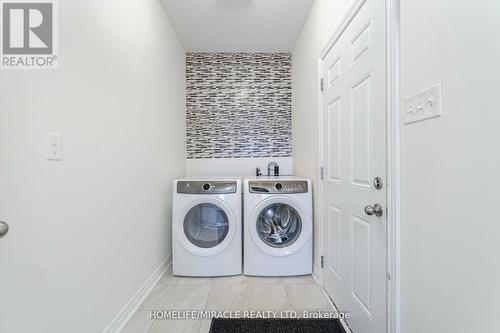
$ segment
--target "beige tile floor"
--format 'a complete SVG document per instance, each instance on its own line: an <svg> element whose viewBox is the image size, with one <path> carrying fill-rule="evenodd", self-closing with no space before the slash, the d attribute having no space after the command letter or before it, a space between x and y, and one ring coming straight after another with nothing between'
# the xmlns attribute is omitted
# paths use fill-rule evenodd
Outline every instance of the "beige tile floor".
<svg viewBox="0 0 500 333"><path fill-rule="evenodd" d="M322 290L310 276L276 278L239 276L211 278L193 278L172 276L171 272L167 272L161 279L131 319L122 332L127 333L147 333L151 332L174 333L208 333L210 325L210 320L184 320L150 319L150 310L263 310L289 310L296 311L299 315L304 311L333 311L331 304L325 296Z"/></svg>

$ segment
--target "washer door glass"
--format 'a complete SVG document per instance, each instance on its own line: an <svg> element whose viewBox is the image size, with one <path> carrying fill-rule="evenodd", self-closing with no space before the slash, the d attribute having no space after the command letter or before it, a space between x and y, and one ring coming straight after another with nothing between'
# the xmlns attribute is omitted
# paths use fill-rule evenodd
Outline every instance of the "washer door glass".
<svg viewBox="0 0 500 333"><path fill-rule="evenodd" d="M183 224L184 233L190 242L196 246L202 248L211 248L216 246L223 242L228 233L229 227L229 221L227 216L223 209L211 203L202 203L191 208L186 215Z"/></svg>
<svg viewBox="0 0 500 333"><path fill-rule="evenodd" d="M262 241L268 245L277 248L282 248L293 244L298 238L301 232L302 222L299 213L292 207L283 203L276 203L266 207L258 216L256 225L258 234Z"/></svg>

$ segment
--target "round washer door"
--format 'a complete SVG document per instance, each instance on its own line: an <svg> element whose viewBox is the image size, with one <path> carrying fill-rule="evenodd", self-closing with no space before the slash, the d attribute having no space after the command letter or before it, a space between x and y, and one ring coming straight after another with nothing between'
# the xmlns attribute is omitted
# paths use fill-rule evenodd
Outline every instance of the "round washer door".
<svg viewBox="0 0 500 333"><path fill-rule="evenodd" d="M296 201L288 197L276 196L264 200L256 206L251 216L249 227L252 238L255 244L264 252L270 255L277 256L285 256L294 253L302 248L312 235L312 221L306 216Z"/></svg>
<svg viewBox="0 0 500 333"><path fill-rule="evenodd" d="M174 234L176 238L183 246L188 251L201 256L209 256L217 254L223 251L230 244L234 237L236 226L236 220L234 214L229 206L224 201L211 197L207 197L191 201L189 205L185 208L182 215L183 219L179 221L173 221L174 225Z"/></svg>

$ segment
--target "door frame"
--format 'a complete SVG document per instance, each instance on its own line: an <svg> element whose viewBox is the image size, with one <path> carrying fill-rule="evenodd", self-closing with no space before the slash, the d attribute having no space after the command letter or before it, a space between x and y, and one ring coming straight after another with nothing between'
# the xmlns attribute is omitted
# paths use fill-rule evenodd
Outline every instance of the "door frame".
<svg viewBox="0 0 500 333"><path fill-rule="evenodd" d="M386 75L387 89L386 101L387 105L387 220L387 333L400 333L400 327L400 143L401 139L400 128L400 0L385 0L386 8L386 61L387 71ZM367 0L356 0L322 50L318 58L318 77L322 79L322 65L328 53L363 6ZM320 174L324 164L323 135L323 92L318 88L319 110L319 147L320 151L319 158ZM320 180L318 188L319 214L316 218L319 222L319 234L322 235L324 230L323 207L324 200L323 191L323 180ZM314 276L324 288L323 269L314 265ZM322 236L319 240L322 256L325 251Z"/></svg>

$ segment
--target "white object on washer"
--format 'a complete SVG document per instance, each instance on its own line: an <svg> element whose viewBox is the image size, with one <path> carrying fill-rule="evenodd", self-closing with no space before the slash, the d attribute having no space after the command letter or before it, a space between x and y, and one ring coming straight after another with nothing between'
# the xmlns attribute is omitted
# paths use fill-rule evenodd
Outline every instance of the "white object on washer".
<svg viewBox="0 0 500 333"><path fill-rule="evenodd" d="M306 179L294 177L259 177L244 179L244 274L256 276L281 276L304 275L312 273L312 194L311 181Z"/></svg>
<svg viewBox="0 0 500 333"><path fill-rule="evenodd" d="M241 181L237 179L184 179L174 181L172 233L173 253L173 274L183 276L224 276L241 274L242 268L242 246L241 241L242 237L241 208Z"/></svg>

